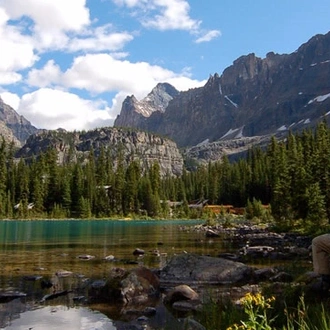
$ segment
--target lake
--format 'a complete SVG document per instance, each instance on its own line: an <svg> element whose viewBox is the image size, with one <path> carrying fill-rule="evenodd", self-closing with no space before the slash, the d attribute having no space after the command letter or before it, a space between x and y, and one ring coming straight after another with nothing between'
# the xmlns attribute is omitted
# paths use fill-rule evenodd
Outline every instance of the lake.
<svg viewBox="0 0 330 330"><path fill-rule="evenodd" d="M166 264L166 259L177 253L187 252L215 256L222 251L221 240L205 239L205 235L192 231L182 230L182 226L192 226L203 222L199 221L176 221L88 220L63 220L55 221L51 220L19 221L9 220L0 222L0 290L26 293L26 297L0 303L0 329L66 329L117 329L113 324L113 313L104 306L85 307L77 304L68 296L48 302L40 302L49 289L42 288L40 284L42 280L53 283L57 281L58 289L72 290L83 283L91 280L104 279L113 267L122 267L127 268L142 265L151 268L159 268ZM72 276L64 277L59 280L55 274L63 271L72 272ZM133 251L137 248L145 250L144 256L134 256Z"/></svg>

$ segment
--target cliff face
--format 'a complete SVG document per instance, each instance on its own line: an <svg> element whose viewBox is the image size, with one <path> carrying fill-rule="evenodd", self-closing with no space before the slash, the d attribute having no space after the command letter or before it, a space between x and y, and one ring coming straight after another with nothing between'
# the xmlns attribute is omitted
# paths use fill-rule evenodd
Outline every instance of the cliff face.
<svg viewBox="0 0 330 330"><path fill-rule="evenodd" d="M181 147L193 146L207 141L212 142L222 140L272 134L292 130L300 130L321 120L328 115L330 105L330 33L323 35L317 35L304 44L294 53L281 55L270 52L264 59L258 58L254 53L239 58L219 76L218 74L211 76L205 86L180 93L169 102L165 112L153 112L150 116L145 117L134 126L151 132L155 132L172 138ZM122 120L121 126L130 126L130 122Z"/></svg>
<svg viewBox="0 0 330 330"><path fill-rule="evenodd" d="M114 161L121 152L127 165L131 160L138 160L143 168L148 168L156 161L159 163L162 175L168 174L175 175L181 175L183 166L183 159L174 141L153 134L131 130L115 128L102 128L85 132L66 132L65 130L49 131L44 131L31 136L23 147L17 152L16 157L30 157L33 155L38 155L51 147L57 150L59 163L81 159L87 159L91 149L93 149L96 157L100 154L101 147L113 157Z"/></svg>
<svg viewBox="0 0 330 330"><path fill-rule="evenodd" d="M12 108L8 105L4 103L0 97L0 135L2 135L8 143L14 142L15 145L18 146L25 143L26 139L32 134L36 133L39 130L36 128L28 121L22 116L21 116Z"/></svg>

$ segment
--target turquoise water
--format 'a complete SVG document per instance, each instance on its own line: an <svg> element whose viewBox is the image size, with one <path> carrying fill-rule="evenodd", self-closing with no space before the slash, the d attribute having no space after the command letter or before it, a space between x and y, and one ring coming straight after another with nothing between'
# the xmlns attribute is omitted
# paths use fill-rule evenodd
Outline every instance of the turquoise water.
<svg viewBox="0 0 330 330"><path fill-rule="evenodd" d="M213 255L217 255L221 250L221 241L206 239L204 235L191 230L182 230L182 226L192 226L202 221L130 221L96 220L68 220L52 221L48 220L28 221L17 221L9 220L0 222L0 291L19 291L27 294L26 298L16 299L8 303L0 303L0 329L19 329L39 329L41 323L45 328L45 321L48 329L57 329L58 323L51 324L51 320L57 320L52 316L61 314L61 318L65 324L61 328L79 329L79 323L82 319L86 324L99 322L101 330L104 326L111 329L111 316L102 314L94 306L92 311L75 304L70 297L55 300L49 303L40 304L40 299L46 294L50 292L40 288L40 278L57 283L57 290L73 290L88 280L105 279L110 270L114 267L130 268L139 265L156 268L163 267L168 259L174 254L183 252ZM70 277L59 279L55 274L60 271L66 271L72 273ZM137 248L145 250L145 256L134 256L133 251ZM79 257L89 255L91 260L84 260ZM115 257L110 261L103 259L110 255ZM34 276L38 277L37 281L26 280ZM100 309L107 309L104 305Z"/></svg>

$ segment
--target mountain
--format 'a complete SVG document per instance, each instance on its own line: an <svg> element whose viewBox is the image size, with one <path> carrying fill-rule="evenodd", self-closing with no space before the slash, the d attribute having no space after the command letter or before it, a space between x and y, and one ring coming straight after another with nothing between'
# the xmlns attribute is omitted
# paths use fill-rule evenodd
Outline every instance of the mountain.
<svg viewBox="0 0 330 330"><path fill-rule="evenodd" d="M144 117L144 102L134 101L129 108L124 103L121 112L114 126L132 126L130 120L123 119L138 114L141 118L135 122L134 127L167 136L174 140L181 147L193 147L206 148L216 142L220 149L225 140L239 139L243 141L247 138L259 136L264 141L267 136L277 134L285 134L288 130L297 131L315 124L330 113L330 32L324 35L316 35L291 54L277 54L270 52L262 59L251 53L240 57L220 75L216 73L210 76L205 86L178 93L169 101L165 111L158 111L156 107L148 111L148 115Z"/></svg>
<svg viewBox="0 0 330 330"><path fill-rule="evenodd" d="M22 116L21 116L11 107L3 102L0 96L0 135L3 136L8 143L14 142L15 146L20 146L25 143L25 142L30 135L35 133L39 130L34 127L31 123Z"/></svg>
<svg viewBox="0 0 330 330"><path fill-rule="evenodd" d="M131 129L122 129L109 127L105 127L85 132L68 132L62 129L54 130L44 130L30 136L24 146L16 153L15 157L31 159L33 156L37 156L51 148L56 150L58 155L58 162L62 164L69 161L83 160L87 160L90 150L94 150L95 156L98 157L103 146L106 153L110 152L110 155L114 161L112 166L116 166L116 161L120 152L122 155L126 164L133 160L138 160L143 168L149 168L155 161L159 162L161 174L181 175L183 167L183 158L176 144L172 140L158 136L154 134L138 131Z"/></svg>
<svg viewBox="0 0 330 330"><path fill-rule="evenodd" d="M134 95L126 97L122 105L121 113L117 117L114 123L114 127L119 127L123 126L130 127L136 127L138 128L144 125L145 119L151 116L155 112L164 113L169 103L173 98L179 94L179 91L177 90L171 85L167 83L159 83L145 98L139 101L134 97Z"/></svg>

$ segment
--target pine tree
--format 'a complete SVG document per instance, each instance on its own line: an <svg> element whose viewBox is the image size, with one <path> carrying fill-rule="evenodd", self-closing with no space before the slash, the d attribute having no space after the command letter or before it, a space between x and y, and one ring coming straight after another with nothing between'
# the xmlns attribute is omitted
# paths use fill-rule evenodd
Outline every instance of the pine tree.
<svg viewBox="0 0 330 330"><path fill-rule="evenodd" d="M326 227L329 223L327 217L325 205L325 200L318 183L314 183L308 187L306 191L307 199L307 214L306 219L310 227L315 230L320 230Z"/></svg>

